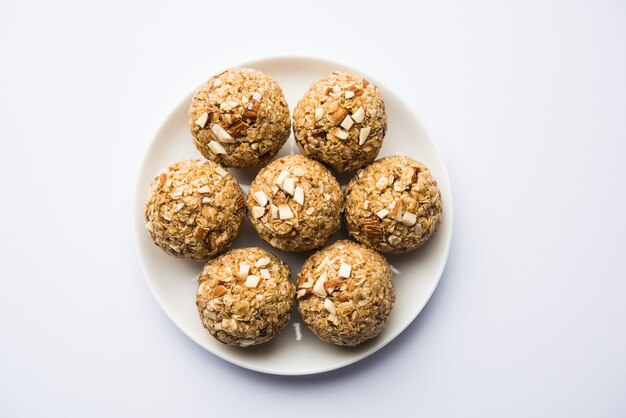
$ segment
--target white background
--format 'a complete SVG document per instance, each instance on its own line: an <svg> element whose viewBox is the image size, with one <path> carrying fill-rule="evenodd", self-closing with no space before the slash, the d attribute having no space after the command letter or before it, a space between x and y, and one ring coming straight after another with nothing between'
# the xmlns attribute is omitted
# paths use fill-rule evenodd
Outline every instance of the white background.
<svg viewBox="0 0 626 418"><path fill-rule="evenodd" d="M0 277L0 417L243 416L245 407L250 416L387 416L390 410L402 416L447 417L625 417L626 413L626 5L623 1L423 2L409 4L378 2L169 2L29 2L0 0ZM455 196L455 231L448 265L437 291L418 319L393 343L364 361L336 372L301 378L266 376L230 365L193 344L166 318L150 293L140 271L131 236L131 205L134 183L142 155L163 118L179 99L214 71L262 56L306 54L339 61L363 70L386 83L410 104L436 140L447 162Z"/></svg>

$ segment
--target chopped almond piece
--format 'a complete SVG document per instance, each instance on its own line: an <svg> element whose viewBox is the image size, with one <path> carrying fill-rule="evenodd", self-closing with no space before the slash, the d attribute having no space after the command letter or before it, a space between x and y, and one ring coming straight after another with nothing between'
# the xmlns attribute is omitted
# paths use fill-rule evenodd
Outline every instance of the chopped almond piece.
<svg viewBox="0 0 626 418"><path fill-rule="evenodd" d="M339 269L338 274L339 277L346 278L346 279L350 277L351 271L351 265L346 263L342 262Z"/></svg>
<svg viewBox="0 0 626 418"><path fill-rule="evenodd" d="M280 205L278 206L279 214L279 218L282 220L291 219L294 217L293 213L288 205Z"/></svg>
<svg viewBox="0 0 626 418"><path fill-rule="evenodd" d="M277 177L275 181L275 182L278 186L282 188L284 180L288 177L290 173L286 170L282 170Z"/></svg>
<svg viewBox="0 0 626 418"><path fill-rule="evenodd" d="M382 209L378 211L377 210L376 214L380 219L384 219L389 213L390 212L386 209Z"/></svg>
<svg viewBox="0 0 626 418"><path fill-rule="evenodd" d="M285 179L284 180L282 188L285 192L291 195L293 195L295 191L295 181L296 179L292 177L289 177Z"/></svg>
<svg viewBox="0 0 626 418"><path fill-rule="evenodd" d="M321 297L325 297L326 295L326 291L324 288L324 283L328 280L326 271L325 273L324 271L316 281L313 288L313 293L318 296Z"/></svg>
<svg viewBox="0 0 626 418"><path fill-rule="evenodd" d="M252 210L252 214L255 219L261 218L264 214L265 214L266 210L264 207L258 206L253 206Z"/></svg>
<svg viewBox="0 0 626 418"><path fill-rule="evenodd" d="M409 212L405 212L402 217L401 222L406 225L411 226L415 225L417 218L416 214Z"/></svg>
<svg viewBox="0 0 626 418"><path fill-rule="evenodd" d="M359 145L363 145L366 141L372 129L368 126L365 127L361 128L359 134Z"/></svg>
<svg viewBox="0 0 626 418"><path fill-rule="evenodd" d="M263 257L261 258L254 263L255 267L263 267L268 265L272 261L267 257Z"/></svg>
<svg viewBox="0 0 626 418"><path fill-rule="evenodd" d="M245 282L245 286L249 288L254 288L258 286L260 279L260 277L255 275L248 275Z"/></svg>
<svg viewBox="0 0 626 418"><path fill-rule="evenodd" d="M253 196L255 200L259 205L263 207L267 205L268 201L268 198L266 194L262 191L258 191L254 193Z"/></svg>
<svg viewBox="0 0 626 418"><path fill-rule="evenodd" d="M345 129L348 130L353 126L354 122L350 115L346 115L340 126Z"/></svg>
<svg viewBox="0 0 626 418"><path fill-rule="evenodd" d="M234 140L232 136L220 125L216 123L211 128L211 130L219 142L226 143L234 143Z"/></svg>
<svg viewBox="0 0 626 418"><path fill-rule="evenodd" d="M246 278L250 270L250 265L244 262L241 262L239 265L239 269L238 276L240 280L242 280Z"/></svg>
<svg viewBox="0 0 626 418"><path fill-rule="evenodd" d="M304 204L304 192L301 186L296 186L294 194L294 201L299 204L302 205Z"/></svg>
<svg viewBox="0 0 626 418"><path fill-rule="evenodd" d="M204 128L208 119L208 114L209 113L205 112L197 119L196 118L195 124L202 128Z"/></svg>
<svg viewBox="0 0 626 418"><path fill-rule="evenodd" d="M215 154L227 154L226 150L224 148L219 142L213 140L209 142L208 146L211 151Z"/></svg>

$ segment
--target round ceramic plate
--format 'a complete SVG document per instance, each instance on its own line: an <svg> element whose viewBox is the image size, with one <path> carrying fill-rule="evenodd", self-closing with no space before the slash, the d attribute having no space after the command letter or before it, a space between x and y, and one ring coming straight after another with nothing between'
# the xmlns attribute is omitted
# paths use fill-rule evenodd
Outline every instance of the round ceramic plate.
<svg viewBox="0 0 626 418"><path fill-rule="evenodd" d="M318 373L343 367L364 358L389 343L413 321L428 301L437 285L445 265L451 241L453 212L451 190L445 164L435 144L408 106L379 81L359 71L338 63L308 58L273 58L244 63L240 66L255 68L273 77L282 87L292 112L299 99L313 82L334 70L342 70L361 75L379 87L385 102L388 115L388 131L379 157L400 153L407 154L425 163L431 170L441 189L444 214L441 225L429 242L420 249L406 254L386 257L393 267L397 300L386 327L378 337L355 348L344 348L321 342L300 320L297 309L293 310L291 321L280 336L260 346L245 348L227 346L214 339L202 326L195 306L196 278L203 264L171 257L153 244L144 226L143 207L151 180L163 168L177 160L202 157L194 146L188 127L187 112L192 96L191 90L171 112L160 128L147 151L139 174L134 205L134 233L140 262L149 286L161 307L173 322L189 337L210 352L236 365L261 372L283 375L301 375ZM232 247L258 246L268 249L289 264L294 279L309 253L301 254L283 252L272 248L258 237L246 220ZM247 190L258 169L229 169L239 181L243 189ZM292 136L278 155L299 153ZM343 230L332 237L329 243L347 236ZM339 176L343 186L348 182L350 176Z"/></svg>

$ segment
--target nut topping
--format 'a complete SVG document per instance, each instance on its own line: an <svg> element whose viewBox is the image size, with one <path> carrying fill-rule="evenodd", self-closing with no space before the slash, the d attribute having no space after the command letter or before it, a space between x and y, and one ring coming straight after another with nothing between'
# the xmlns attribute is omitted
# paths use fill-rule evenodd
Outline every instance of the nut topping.
<svg viewBox="0 0 626 418"><path fill-rule="evenodd" d="M360 107L352 114L352 118L356 123L360 123L364 120L365 116L365 112L363 108L364 107Z"/></svg>
<svg viewBox="0 0 626 418"><path fill-rule="evenodd" d="M290 173L286 170L282 170L277 177L275 181L275 182L278 186L282 188L284 180L288 177Z"/></svg>
<svg viewBox="0 0 626 418"><path fill-rule="evenodd" d="M323 117L323 108L321 107L317 107L315 110L315 114L314 114L316 122L322 119Z"/></svg>
<svg viewBox="0 0 626 418"><path fill-rule="evenodd" d="M222 177L226 176L228 173L224 168L218 165L216 168L216 173Z"/></svg>
<svg viewBox="0 0 626 418"><path fill-rule="evenodd" d="M268 265L271 261L270 259L266 257L262 257L254 264L256 268L257 267L263 267Z"/></svg>
<svg viewBox="0 0 626 418"><path fill-rule="evenodd" d="M380 226L380 221L378 217L372 215L360 220L364 228L365 235L371 240L375 242L379 241L383 238L383 234L382 230Z"/></svg>
<svg viewBox="0 0 626 418"><path fill-rule="evenodd" d="M207 112L204 112L195 122L195 124L199 126L200 128L204 128L208 119L209 116Z"/></svg>
<svg viewBox="0 0 626 418"><path fill-rule="evenodd" d="M294 201L299 204L302 205L304 204L304 192L301 186L296 186L294 194Z"/></svg>
<svg viewBox="0 0 626 418"><path fill-rule="evenodd" d="M255 275L248 275L245 282L245 286L249 288L256 288L258 285L260 281L260 277Z"/></svg>
<svg viewBox="0 0 626 418"><path fill-rule="evenodd" d="M260 218L265 214L266 210L264 207L258 206L253 206L252 211L252 216L256 219Z"/></svg>
<svg viewBox="0 0 626 418"><path fill-rule="evenodd" d="M398 236L394 235L393 235L388 238L389 245L390 244L393 246L398 245L401 241L401 240Z"/></svg>
<svg viewBox="0 0 626 418"><path fill-rule="evenodd" d="M339 269L338 274L338 276L346 279L350 277L352 265L342 262Z"/></svg>
<svg viewBox="0 0 626 418"><path fill-rule="evenodd" d="M219 142L226 143L234 143L234 139L233 138L222 126L218 124L213 124L215 125L212 125L211 129L213 133L216 137Z"/></svg>
<svg viewBox="0 0 626 418"><path fill-rule="evenodd" d="M250 265L244 262L241 262L239 265L239 269L238 276L240 280L244 280L247 276L249 272L250 268Z"/></svg>
<svg viewBox="0 0 626 418"><path fill-rule="evenodd" d="M324 308L331 314L336 315L336 309L334 304L331 299L326 298L324 301Z"/></svg>
<svg viewBox="0 0 626 418"><path fill-rule="evenodd" d="M389 213L390 212L386 209L383 209L376 212L376 217L377 215L380 219L384 219Z"/></svg>
<svg viewBox="0 0 626 418"><path fill-rule="evenodd" d="M220 297L224 295L227 291L226 288L220 285L216 286L213 292L213 296L216 297Z"/></svg>
<svg viewBox="0 0 626 418"><path fill-rule="evenodd" d="M416 214L409 212L405 212L402 217L401 221L404 225L411 226L415 225L417 218Z"/></svg>
<svg viewBox="0 0 626 418"><path fill-rule="evenodd" d="M287 177L283 182L283 184L282 189L287 193L293 196L293 195L295 191L295 181L296 179L292 177Z"/></svg>
<svg viewBox="0 0 626 418"><path fill-rule="evenodd" d="M345 282L344 280L340 279L332 279L325 282L324 283L324 288L329 295L335 290L335 288L342 286Z"/></svg>
<svg viewBox="0 0 626 418"><path fill-rule="evenodd" d="M402 217L402 201L401 199L397 199L394 204L391 213L395 220L400 221Z"/></svg>
<svg viewBox="0 0 626 418"><path fill-rule="evenodd" d="M293 213L288 205L280 205L278 206L279 214L279 218L282 220L291 219L294 217Z"/></svg>
<svg viewBox="0 0 626 418"><path fill-rule="evenodd" d="M267 205L268 201L268 198L266 194L262 191L256 191L253 196L255 200L259 205L263 207Z"/></svg>
<svg viewBox="0 0 626 418"><path fill-rule="evenodd" d="M241 120L237 120L229 126L227 130L233 137L239 136L239 134L243 132L249 127L246 123Z"/></svg>
<svg viewBox="0 0 626 418"><path fill-rule="evenodd" d="M245 208L245 200L242 194L237 199L235 203L236 210L244 210Z"/></svg>
<svg viewBox="0 0 626 418"><path fill-rule="evenodd" d="M318 296L321 297L325 297L326 295L326 291L324 288L324 283L328 280L327 275L328 274L324 271L316 281L313 288L313 293Z"/></svg>
<svg viewBox="0 0 626 418"><path fill-rule="evenodd" d="M211 152L215 154L227 154L226 150L224 148L219 142L213 140L209 142L208 146Z"/></svg>
<svg viewBox="0 0 626 418"><path fill-rule="evenodd" d="M255 93L251 98L248 103L244 108L243 117L251 121L255 121L257 119L260 106L260 102L261 96L259 93Z"/></svg>
<svg viewBox="0 0 626 418"><path fill-rule="evenodd" d="M348 114L348 111L345 109L340 107L331 115L331 119L332 121L335 125L339 125L345 118Z"/></svg>
<svg viewBox="0 0 626 418"><path fill-rule="evenodd" d="M334 135L338 138L343 140L348 139L349 135L346 131L342 130L343 129L336 128L334 131Z"/></svg>
<svg viewBox="0 0 626 418"><path fill-rule="evenodd" d="M350 115L346 115L340 126L345 129L348 130L353 126L354 122Z"/></svg>
<svg viewBox="0 0 626 418"><path fill-rule="evenodd" d="M371 131L371 127L367 126L362 128L361 127L359 134L359 145L363 145L366 141Z"/></svg>

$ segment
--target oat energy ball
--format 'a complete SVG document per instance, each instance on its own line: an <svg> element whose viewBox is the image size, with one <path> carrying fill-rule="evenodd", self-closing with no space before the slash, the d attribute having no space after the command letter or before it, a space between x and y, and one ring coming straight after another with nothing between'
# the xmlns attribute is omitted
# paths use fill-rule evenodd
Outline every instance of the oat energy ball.
<svg viewBox="0 0 626 418"><path fill-rule="evenodd" d="M232 68L212 77L195 93L189 109L190 128L196 147L206 158L231 167L245 167L263 165L272 159L290 135L290 116L286 100L278 83L270 77L254 69L240 68Z"/></svg>
<svg viewBox="0 0 626 418"><path fill-rule="evenodd" d="M313 84L298 103L293 115L293 122L296 141L300 149L304 154L329 166L340 172L356 170L374 161L381 147L387 128L387 119L384 102L377 88L363 78L336 71Z"/></svg>
<svg viewBox="0 0 626 418"><path fill-rule="evenodd" d="M285 251L302 252L321 247L340 226L343 194L337 181L326 168L319 163L301 155L284 156L271 163L259 172L249 189L247 198L248 216L251 223L262 239L277 248Z"/></svg>
<svg viewBox="0 0 626 418"><path fill-rule="evenodd" d="M235 178L214 161L184 160L173 164L157 175L151 184L148 198L145 205L145 225L155 243L169 254L179 257L196 260L206 260L225 250L236 236L241 226L244 216L244 196Z"/></svg>
<svg viewBox="0 0 626 418"><path fill-rule="evenodd" d="M218 340L229 345L247 346L260 344L269 340L280 333L289 320L293 303L295 288L290 279L290 271L288 266L266 250L259 248L244 248L233 250L207 263L200 276L196 299L196 303L203 326Z"/></svg>
<svg viewBox="0 0 626 418"><path fill-rule="evenodd" d="M360 171L350 182L347 188L344 210L348 232L358 241L382 252L389 253L405 252L419 247L431 237L439 225L442 215L442 205L440 193L437 183L426 166L407 156L396 155L380 159Z"/></svg>
<svg viewBox="0 0 626 418"><path fill-rule="evenodd" d="M312 255L304 264L298 276L297 295L299 310L302 318L308 326L321 340L343 346L355 346L378 335L382 330L388 318L395 300L395 292L391 279L392 274L388 262L377 252L350 241L339 241Z"/></svg>

